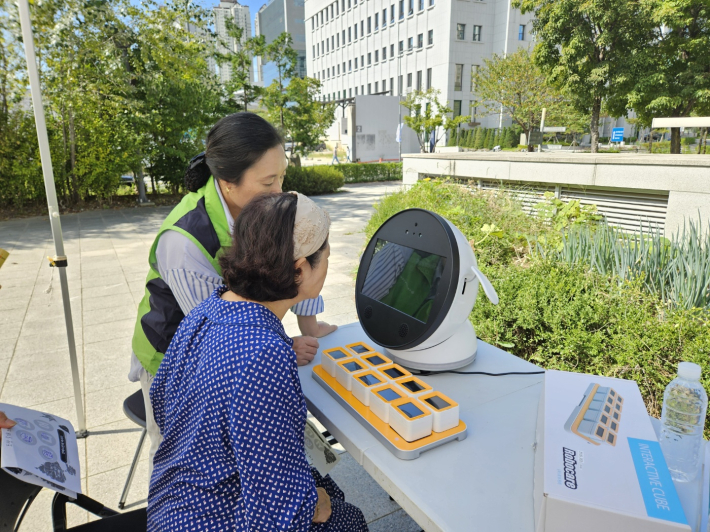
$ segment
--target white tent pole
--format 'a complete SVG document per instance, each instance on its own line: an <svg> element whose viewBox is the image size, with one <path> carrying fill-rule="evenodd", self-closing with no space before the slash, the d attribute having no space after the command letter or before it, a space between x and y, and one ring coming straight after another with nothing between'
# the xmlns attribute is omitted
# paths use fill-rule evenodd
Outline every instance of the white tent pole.
<svg viewBox="0 0 710 532"><path fill-rule="evenodd" d="M18 4L34 112L50 221L55 249L55 257L50 258L50 265L54 265L58 268L63 302L64 312L78 421L77 437L84 437L88 436L83 404L83 395L80 381L72 317L66 272L67 260L64 254L64 246L50 151L35 52L33 35L28 0L18 0Z"/></svg>

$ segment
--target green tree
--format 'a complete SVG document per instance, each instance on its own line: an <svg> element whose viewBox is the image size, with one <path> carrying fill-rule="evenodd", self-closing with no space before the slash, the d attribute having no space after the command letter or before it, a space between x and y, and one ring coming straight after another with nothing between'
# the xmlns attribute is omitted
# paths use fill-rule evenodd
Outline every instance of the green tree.
<svg viewBox="0 0 710 532"><path fill-rule="evenodd" d="M687 117L699 112L704 115L710 114L710 3L706 0L642 0L643 15L654 24L654 37L640 52L644 60L645 68L639 69L635 78L635 84L628 97L628 105L635 110L644 124L650 124L653 117ZM671 128L670 153L681 154L680 128Z"/></svg>
<svg viewBox="0 0 710 532"><path fill-rule="evenodd" d="M252 69L254 56L259 56L264 54L266 48L265 39L263 35L246 39L242 28L236 25L233 21L226 19L227 36L236 44L236 51L231 47L229 42L221 44L220 49L227 50L217 54L217 60L220 66L229 65L231 76L225 87L227 94L237 102L239 110L248 111L249 104L255 102L261 94L261 87L254 83Z"/></svg>
<svg viewBox="0 0 710 532"><path fill-rule="evenodd" d="M455 130L463 123L470 121L470 116L463 116L453 117L453 111L446 103L442 103L439 98L440 91L432 88L425 91L414 91L408 94L402 104L410 113L404 117L404 123L416 133L422 153L427 152L427 140L431 134L435 136L435 144L447 131L455 135Z"/></svg>
<svg viewBox="0 0 710 532"><path fill-rule="evenodd" d="M476 149L481 149L483 146L484 137L485 133L484 132L485 128L481 128L480 126L476 128L476 132L474 140L473 148Z"/></svg>
<svg viewBox="0 0 710 532"><path fill-rule="evenodd" d="M275 64L277 71L277 76L269 86L263 90L263 103L267 109L270 120L278 125L282 131L286 131L285 118L285 112L289 99L286 88L290 79L294 78L296 73L297 52L292 47L292 38L290 33L284 32L265 47L265 56L267 60Z"/></svg>
<svg viewBox="0 0 710 532"><path fill-rule="evenodd" d="M477 105L491 114L498 114L501 109L512 119L513 123L521 127L528 137L540 125L543 107L547 109L547 116L554 120L563 120L560 111L565 99L559 91L549 83L541 69L534 64L529 52L525 49L521 49L504 57L495 54L490 60L484 60L484 65L478 69L475 77ZM532 151L533 147L529 143L528 150Z"/></svg>
<svg viewBox="0 0 710 532"><path fill-rule="evenodd" d="M648 45L652 38L649 22L640 5L641 0L621 0L612 2L604 0L514 0L512 6L520 8L522 13L534 12L533 30L538 41L534 56L535 63L541 67L549 82L557 86L572 99L572 103L579 112L590 115L591 150L594 154L598 150L599 120L603 102L614 116L626 115L626 96L632 85L637 68L641 68L638 51Z"/></svg>
<svg viewBox="0 0 710 532"><path fill-rule="evenodd" d="M292 140L291 156L293 160L294 152L304 155L315 148L321 141L327 130L335 120L335 103L322 103L319 99L321 84L319 80L308 77L302 78L292 77L286 89L287 106L283 109L284 131Z"/></svg>

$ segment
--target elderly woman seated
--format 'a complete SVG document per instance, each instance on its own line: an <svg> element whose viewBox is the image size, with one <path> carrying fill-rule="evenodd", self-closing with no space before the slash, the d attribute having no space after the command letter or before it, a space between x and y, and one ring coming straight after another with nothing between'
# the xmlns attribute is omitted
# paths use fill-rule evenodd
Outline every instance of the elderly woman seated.
<svg viewBox="0 0 710 532"><path fill-rule="evenodd" d="M318 296L326 278L330 248L327 240L330 223L327 213L301 194L282 193L259 196L247 205L235 222L233 247L220 258L225 285L193 310L182 322L165 355L149 392L156 420L164 439L155 457L148 502L149 530L325 531L352 532L368 531L361 511L344 502L343 494L329 477L322 478L308 464L304 449L306 405L300 384L295 353L280 321L289 308L300 301Z"/></svg>

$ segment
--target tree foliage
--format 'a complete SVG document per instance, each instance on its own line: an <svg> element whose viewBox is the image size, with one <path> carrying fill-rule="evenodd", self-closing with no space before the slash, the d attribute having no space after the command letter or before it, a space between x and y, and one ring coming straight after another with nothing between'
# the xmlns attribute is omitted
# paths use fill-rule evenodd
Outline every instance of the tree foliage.
<svg viewBox="0 0 710 532"><path fill-rule="evenodd" d="M261 95L262 87L254 83L252 69L253 57L262 55L266 48L265 39L263 35L246 39L242 28L236 25L233 21L226 19L225 21L228 37L235 42L235 48L230 49L230 43L219 43L218 49L224 50L216 55L220 67L230 66L231 77L225 86L226 91L230 98L239 103L237 110L248 111L249 104L256 102Z"/></svg>
<svg viewBox="0 0 710 532"><path fill-rule="evenodd" d="M652 37L639 0L513 0L513 7L520 8L523 13L534 12L533 30L538 42L534 55L535 63L541 67L548 80L572 98L572 103L580 113L592 115L590 123L592 152L597 152L599 132L599 119L603 101L614 116L626 115L626 95L632 85L637 68L642 68L638 50L650 42Z"/></svg>
<svg viewBox="0 0 710 532"><path fill-rule="evenodd" d="M449 131L456 129L460 124L470 121L471 116L461 116L453 117L453 111L446 103L442 103L439 98L440 91L432 88L425 91L412 91L401 104L409 110L409 114L404 117L404 123L416 133L422 153L427 151L427 144L434 135L434 144L438 143L439 139Z"/></svg>

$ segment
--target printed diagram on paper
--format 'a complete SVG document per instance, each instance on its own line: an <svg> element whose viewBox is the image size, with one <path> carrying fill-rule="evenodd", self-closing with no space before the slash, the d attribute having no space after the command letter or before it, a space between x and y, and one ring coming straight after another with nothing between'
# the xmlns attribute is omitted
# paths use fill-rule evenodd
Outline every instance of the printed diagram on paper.
<svg viewBox="0 0 710 532"><path fill-rule="evenodd" d="M80 471L77 442L74 430L70 422L62 418L38 411L0 403L0 410L17 423L12 429L2 429L1 454L0 467L8 473L26 482L48 488L75 498L77 493L81 493Z"/></svg>

